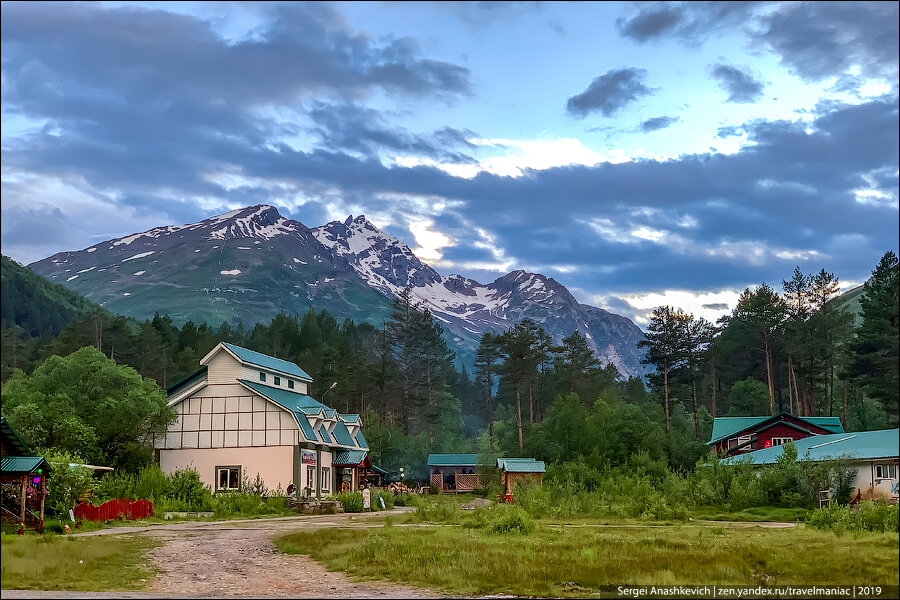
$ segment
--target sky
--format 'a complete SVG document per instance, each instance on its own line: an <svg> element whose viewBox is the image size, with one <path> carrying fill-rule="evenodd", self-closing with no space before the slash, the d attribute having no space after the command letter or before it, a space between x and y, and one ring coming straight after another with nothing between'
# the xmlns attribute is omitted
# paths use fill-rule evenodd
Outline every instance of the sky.
<svg viewBox="0 0 900 600"><path fill-rule="evenodd" d="M161 225L191 223L244 205L269 204L309 227L363 213L382 230L399 238L442 274L458 273L486 283L516 268L542 273L567 286L579 300L632 318L643 327L652 308L665 303L713 320L731 310L743 288L766 282L778 289L798 265L806 273L827 269L847 288L864 283L883 253L898 246L898 2L775 2L368 2L304 3L169 2L2 3L2 253L24 263Z"/></svg>

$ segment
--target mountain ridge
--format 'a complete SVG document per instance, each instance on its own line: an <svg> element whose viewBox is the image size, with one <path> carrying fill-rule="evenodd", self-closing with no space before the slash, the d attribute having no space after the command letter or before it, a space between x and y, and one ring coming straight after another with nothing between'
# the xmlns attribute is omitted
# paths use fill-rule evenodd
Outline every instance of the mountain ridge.
<svg viewBox="0 0 900 600"><path fill-rule="evenodd" d="M310 308L330 310L334 316L379 324L389 316L391 301L402 288L410 287L415 301L429 310L448 332L448 340L466 362L471 362L480 335L488 331L501 332L527 317L543 325L557 342L575 330L583 334L603 364L612 363L626 376L641 376L647 372L636 344L644 335L629 319L577 301L565 286L550 277L521 270L512 271L487 284L456 274L444 276L418 258L404 242L379 230L362 215L310 228L301 222L283 217L274 206L262 204L238 209L191 224L163 226L102 242L79 251L61 252L29 265L35 272L86 295L111 310L143 319L155 312L168 312L175 320L239 321L249 324L270 318L280 311L303 313Z"/></svg>

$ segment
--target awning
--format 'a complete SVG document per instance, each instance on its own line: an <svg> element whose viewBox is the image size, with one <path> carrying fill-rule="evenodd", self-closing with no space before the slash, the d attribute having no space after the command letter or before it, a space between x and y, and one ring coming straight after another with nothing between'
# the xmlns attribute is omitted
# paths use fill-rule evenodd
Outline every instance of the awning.
<svg viewBox="0 0 900 600"><path fill-rule="evenodd" d="M334 455L333 464L339 466L360 466L367 462L368 454L366 451L358 450L343 450ZM370 466L371 462L370 464L364 466Z"/></svg>
<svg viewBox="0 0 900 600"><path fill-rule="evenodd" d="M0 469L3 473L20 474L25 474L34 472L40 468L49 469L48 465L43 457L17 456L18 457L8 456L0 459Z"/></svg>

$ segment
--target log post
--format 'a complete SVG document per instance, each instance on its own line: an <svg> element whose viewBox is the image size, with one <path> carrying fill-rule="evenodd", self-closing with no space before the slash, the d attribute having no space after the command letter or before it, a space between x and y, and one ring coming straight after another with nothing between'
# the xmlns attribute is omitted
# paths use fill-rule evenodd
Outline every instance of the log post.
<svg viewBox="0 0 900 600"><path fill-rule="evenodd" d="M25 522L26 510L26 493L27 481L28 473L22 475L21 495L20 518L20 522L23 523Z"/></svg>

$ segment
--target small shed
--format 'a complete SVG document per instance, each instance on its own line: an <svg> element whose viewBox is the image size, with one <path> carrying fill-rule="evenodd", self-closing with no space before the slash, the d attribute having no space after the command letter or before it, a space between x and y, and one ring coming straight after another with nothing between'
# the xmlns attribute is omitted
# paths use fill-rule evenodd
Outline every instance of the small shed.
<svg viewBox="0 0 900 600"><path fill-rule="evenodd" d="M541 483L543 474L545 471L545 463L532 458L497 458L497 467L501 472L502 479L506 495L511 495L516 481L524 479L531 479Z"/></svg>
<svg viewBox="0 0 900 600"><path fill-rule="evenodd" d="M0 501L2 520L7 522L24 523L26 527L42 530L43 526L45 498L47 494L45 478L49 471L49 465L43 457L33 456L33 452L11 427L5 418L0 417L0 473L2 473L2 497Z"/></svg>
<svg viewBox="0 0 900 600"><path fill-rule="evenodd" d="M482 488L481 478L477 471L481 467L492 466L475 454L429 454L427 461L431 486L437 488L442 493L463 493Z"/></svg>

